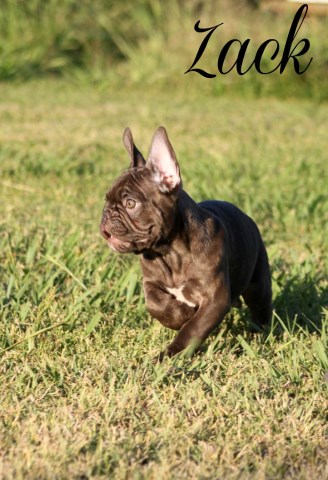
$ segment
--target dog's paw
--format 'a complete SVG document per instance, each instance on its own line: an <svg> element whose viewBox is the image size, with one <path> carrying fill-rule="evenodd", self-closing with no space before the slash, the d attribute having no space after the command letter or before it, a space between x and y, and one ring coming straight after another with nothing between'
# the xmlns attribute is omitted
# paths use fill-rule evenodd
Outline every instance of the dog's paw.
<svg viewBox="0 0 328 480"><path fill-rule="evenodd" d="M181 353L181 351L173 347L174 348L170 348L170 345L168 348L161 352L153 359L153 364L162 363L165 358L171 358Z"/></svg>
<svg viewBox="0 0 328 480"><path fill-rule="evenodd" d="M167 357L167 352L165 351L163 351L161 352L152 359L152 363L155 364L162 363L165 357L166 355Z"/></svg>

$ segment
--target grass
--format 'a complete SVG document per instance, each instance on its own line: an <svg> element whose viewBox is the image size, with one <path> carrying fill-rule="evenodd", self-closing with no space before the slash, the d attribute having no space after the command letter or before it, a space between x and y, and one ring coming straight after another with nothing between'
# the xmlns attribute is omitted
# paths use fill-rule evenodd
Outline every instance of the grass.
<svg viewBox="0 0 328 480"><path fill-rule="evenodd" d="M250 101L232 97L219 97L195 91L186 84L174 92L154 85L144 90L139 86L105 88L105 84L94 87L60 80L41 80L18 85L3 84L0 108L0 202L1 313L0 334L1 409L0 414L0 477L4 479L81 479L179 479L183 478L212 479L327 479L327 377L328 365L327 254L327 105L300 100L281 101L268 98ZM160 123L166 126L179 157L185 188L195 199L222 198L237 204L256 219L266 242L272 267L275 315L269 335L251 334L247 331L248 312L233 310L218 331L207 341L203 352L191 359L167 360L159 366L151 361L175 335L150 318L145 309L137 257L114 255L97 232L106 188L129 162L121 141L122 130L129 124L140 149L146 153L152 133Z"/></svg>
<svg viewBox="0 0 328 480"><path fill-rule="evenodd" d="M299 5L292 6L289 11L278 16L253 6L262 3L253 1L203 0L168 0L164 3L157 0L139 0L133 4L116 0L79 0L28 0L2 0L0 14L0 81L18 81L52 75L58 76L81 77L88 71L97 82L107 72L119 86L136 82L142 85L151 83L176 84L192 64L204 36L194 31L194 24L200 19L202 27L208 27L223 22L210 41L197 66L216 74L218 56L225 43L234 38L244 41L250 39L243 69L251 65L258 47L269 38L278 39L280 48L276 61L269 60L273 50L266 53L261 64L263 71L270 71L279 64L291 23ZM194 73L188 73L189 80L201 89L206 89L217 97L232 92L253 97L272 95L283 98L300 96L320 100L328 100L328 44L326 32L326 17L311 15L312 6L293 44L297 51L296 43L306 37L310 42L310 51L300 63L305 67L312 56L313 61L309 69L300 76L294 72L291 59L282 75L278 72L268 75L261 75L254 68L247 74L241 77L234 72L227 75L219 75L213 80L205 80ZM225 68L234 64L237 53L236 47L227 57Z"/></svg>

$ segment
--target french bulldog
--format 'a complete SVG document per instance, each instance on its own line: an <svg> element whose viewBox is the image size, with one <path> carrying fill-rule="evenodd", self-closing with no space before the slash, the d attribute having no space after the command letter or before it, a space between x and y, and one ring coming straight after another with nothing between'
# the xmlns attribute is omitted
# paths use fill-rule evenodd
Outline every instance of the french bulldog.
<svg viewBox="0 0 328 480"><path fill-rule="evenodd" d="M267 253L257 226L252 219L231 203L214 200L197 203L183 190L179 166L176 156L164 127L159 127L153 136L147 162L135 145L130 129L126 128L123 137L123 142L130 157L130 168L119 177L107 193L100 228L101 233L111 248L117 253L132 253L140 255L143 275L143 285L147 310L165 326L178 331L176 337L161 355L173 356L189 347L194 350L205 340L213 329L218 326L232 306L241 306L241 295L250 311L253 322L260 327L270 323L272 315L271 277Z"/></svg>

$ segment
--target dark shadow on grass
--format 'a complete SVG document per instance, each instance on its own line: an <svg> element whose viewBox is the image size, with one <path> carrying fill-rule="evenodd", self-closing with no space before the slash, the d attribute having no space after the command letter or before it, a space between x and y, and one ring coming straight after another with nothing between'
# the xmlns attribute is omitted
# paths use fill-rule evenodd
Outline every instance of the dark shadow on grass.
<svg viewBox="0 0 328 480"><path fill-rule="evenodd" d="M300 328L305 330L311 333L321 331L323 327L323 307L328 307L328 288L324 284L322 277L311 277L308 275L301 277L296 275L286 279L279 293L274 300L274 308L278 316L284 323L286 328L290 331L294 331Z"/></svg>
<svg viewBox="0 0 328 480"><path fill-rule="evenodd" d="M279 292L273 299L273 305L274 313L271 328L267 327L259 328L252 323L249 310L244 306L239 311L239 318L238 322L234 322L232 316L224 321L227 332L229 329L233 335L243 334L246 331L262 333L265 336L270 333L279 336L286 330L292 333L300 330L304 330L310 333L322 332L324 317L323 312L323 308L328 306L328 292L327 281L323 274L319 275L314 275L304 271L300 268L298 273L293 275L287 274L289 266L280 264L273 267L273 283L277 283L280 288Z"/></svg>
<svg viewBox="0 0 328 480"><path fill-rule="evenodd" d="M215 329L210 338L211 343L219 333L222 339L219 349L224 349L227 345L234 350L237 355L243 350L237 339L238 335L246 336L247 341L252 339L254 335L260 335L264 343L269 334L279 338L286 330L292 334L302 330L310 333L316 333L321 332L324 327L323 323L324 319L323 308L328 306L328 289L325 284L323 276L312 276L307 274L303 275L285 276L280 283L281 288L277 296L273 298L273 307L275 314L273 315L272 324L264 327L257 327L251 320L249 309L243 304L242 308L238 310L238 318L236 321L236 310L232 310L226 317L221 325ZM209 347L210 343L201 346L199 350L204 354Z"/></svg>

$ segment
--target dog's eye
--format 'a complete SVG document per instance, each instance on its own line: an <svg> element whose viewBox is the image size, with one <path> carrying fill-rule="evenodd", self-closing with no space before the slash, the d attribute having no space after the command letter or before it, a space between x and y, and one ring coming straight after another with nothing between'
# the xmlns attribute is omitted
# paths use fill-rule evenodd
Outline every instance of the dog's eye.
<svg viewBox="0 0 328 480"><path fill-rule="evenodd" d="M127 199L126 204L125 203L126 208L131 209L133 209L136 205L136 204L135 200L131 199Z"/></svg>

